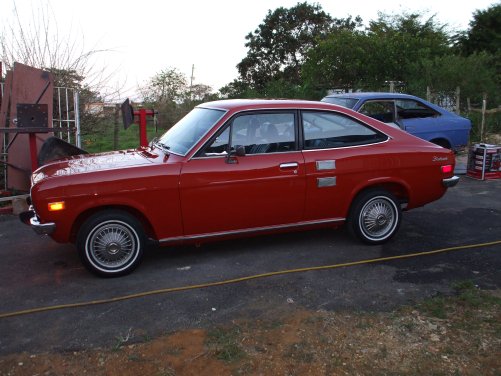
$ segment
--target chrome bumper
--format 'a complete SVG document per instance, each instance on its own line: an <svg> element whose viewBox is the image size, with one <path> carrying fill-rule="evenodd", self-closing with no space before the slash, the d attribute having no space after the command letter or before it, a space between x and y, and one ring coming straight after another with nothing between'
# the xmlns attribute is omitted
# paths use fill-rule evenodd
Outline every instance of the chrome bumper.
<svg viewBox="0 0 501 376"><path fill-rule="evenodd" d="M56 227L56 224L51 222L47 223L40 223L39 219L32 207L31 206L29 211L21 213L19 217L22 222L30 226L37 234L42 235L49 235L53 233Z"/></svg>
<svg viewBox="0 0 501 376"><path fill-rule="evenodd" d="M453 177L445 179L442 180L442 184L446 187L448 188L453 187L457 184L460 178L457 176L453 176Z"/></svg>

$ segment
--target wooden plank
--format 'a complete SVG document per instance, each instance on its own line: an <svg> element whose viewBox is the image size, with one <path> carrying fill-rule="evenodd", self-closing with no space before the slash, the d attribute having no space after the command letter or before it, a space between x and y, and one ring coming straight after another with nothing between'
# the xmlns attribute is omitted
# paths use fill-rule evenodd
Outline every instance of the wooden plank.
<svg viewBox="0 0 501 376"><path fill-rule="evenodd" d="M23 194L25 195L18 195L14 196L2 197L0 198L0 202L9 202L15 199L25 199L29 197L31 195L27 194Z"/></svg>

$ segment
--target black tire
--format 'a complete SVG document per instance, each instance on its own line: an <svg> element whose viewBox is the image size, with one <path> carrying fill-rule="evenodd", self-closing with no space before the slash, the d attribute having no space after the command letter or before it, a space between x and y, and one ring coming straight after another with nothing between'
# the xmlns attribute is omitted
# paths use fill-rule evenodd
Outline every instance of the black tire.
<svg viewBox="0 0 501 376"><path fill-rule="evenodd" d="M435 139L437 140L432 140L431 142L446 149L451 149L451 145L450 144L447 140L441 139Z"/></svg>
<svg viewBox="0 0 501 376"><path fill-rule="evenodd" d="M349 229L352 235L368 244L381 244L387 241L397 232L401 222L402 213L398 200L388 191L381 189L372 189L359 194L352 204L348 220Z"/></svg>
<svg viewBox="0 0 501 376"><path fill-rule="evenodd" d="M142 259L146 241L144 231L139 221L133 216L126 212L118 210L106 210L95 214L88 218L79 229L76 244L80 258L87 269L97 275L104 277L116 277L125 275L131 273L140 263Z"/></svg>

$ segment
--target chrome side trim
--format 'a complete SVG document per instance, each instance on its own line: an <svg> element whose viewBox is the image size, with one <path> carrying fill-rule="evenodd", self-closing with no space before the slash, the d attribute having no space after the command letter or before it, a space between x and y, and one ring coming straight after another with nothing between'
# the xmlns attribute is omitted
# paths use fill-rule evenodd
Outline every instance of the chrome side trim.
<svg viewBox="0 0 501 376"><path fill-rule="evenodd" d="M320 161L316 161L316 169L317 171L328 170L332 170L336 169L336 165L335 160L318 160Z"/></svg>
<svg viewBox="0 0 501 376"><path fill-rule="evenodd" d="M160 239L159 242L165 244L184 241L195 240L211 239L235 235L255 234L263 232L294 228L307 227L317 225L325 225L337 223L345 221L345 218L330 218L332 219L327 219L312 221L306 221L290 224L278 225L263 227L250 228L239 230L235 230L219 232L191 235Z"/></svg>
<svg viewBox="0 0 501 376"><path fill-rule="evenodd" d="M317 187L319 188L336 186L336 177L325 177L321 178L317 178Z"/></svg>
<svg viewBox="0 0 501 376"><path fill-rule="evenodd" d="M322 151L333 150L344 149L355 148L366 147L385 143L389 142L392 138L383 132L378 130L379 132L384 134L388 137L386 140L378 142L365 144L360 145L344 146L334 147L330 148L308 149L303 149L302 152L311 152Z"/></svg>
<svg viewBox="0 0 501 376"><path fill-rule="evenodd" d="M302 152L299 150L290 150L292 151L275 152L267 153L247 154L246 153L245 158L248 158L258 156L275 155L279 154L281 155L285 155L293 153L297 153ZM211 159L220 158L227 158L227 154L222 154L220 155L203 156L197 157L193 157L189 160ZM198 149L197 152L198 154Z"/></svg>
<svg viewBox="0 0 501 376"><path fill-rule="evenodd" d="M445 179L442 180L442 184L446 187L448 188L453 187L458 183L460 178L457 176L453 176L453 177Z"/></svg>

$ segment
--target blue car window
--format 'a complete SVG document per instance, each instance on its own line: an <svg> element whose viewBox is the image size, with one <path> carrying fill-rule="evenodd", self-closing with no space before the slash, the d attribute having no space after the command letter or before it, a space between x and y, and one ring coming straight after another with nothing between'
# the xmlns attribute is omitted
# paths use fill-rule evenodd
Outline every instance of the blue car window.
<svg viewBox="0 0 501 376"><path fill-rule="evenodd" d="M440 115L438 112L430 108L422 103L415 100L407 99L395 100L399 119L406 119L421 118L436 117Z"/></svg>
<svg viewBox="0 0 501 376"><path fill-rule="evenodd" d="M363 114L385 123L392 123L396 121L395 116L395 106L393 100L371 100L364 103L360 109L359 112Z"/></svg>

